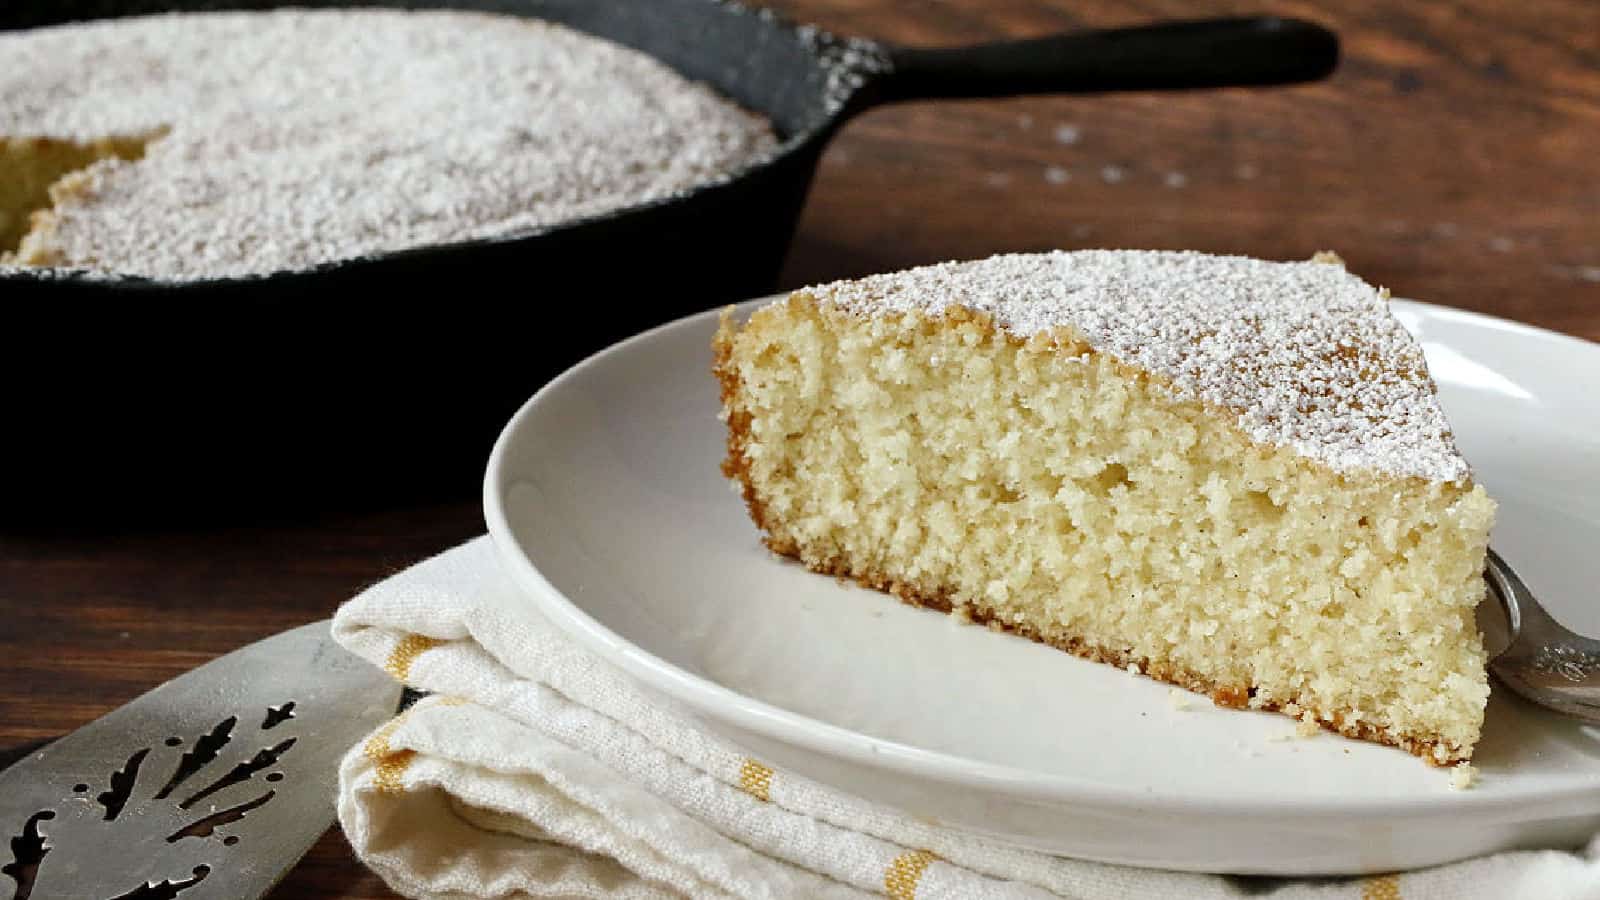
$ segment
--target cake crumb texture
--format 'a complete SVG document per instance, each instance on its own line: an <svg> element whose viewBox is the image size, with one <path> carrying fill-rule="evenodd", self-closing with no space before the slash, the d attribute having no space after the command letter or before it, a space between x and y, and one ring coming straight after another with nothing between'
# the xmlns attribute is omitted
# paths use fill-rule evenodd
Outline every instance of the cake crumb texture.
<svg viewBox="0 0 1600 900"><path fill-rule="evenodd" d="M1297 717L1352 737L1394 744L1440 765L1471 758L1488 694L1483 646L1472 615L1485 590L1480 576L1494 504L1470 479L1431 479L1368 469L1339 470L1298 449L1260 441L1235 418L1097 347L1054 315L1047 330L1003 327L993 312L930 299L946 282L901 282L896 290L925 292L914 301L868 304L885 286L809 289L759 311L741 328L726 316L714 346L729 438L724 472L736 481L769 547L818 571L847 576L913 603L951 612L1209 695L1221 706L1293 710ZM1009 264L1016 292L1032 291L1041 266L1070 272L1074 263L1046 260Z"/></svg>
<svg viewBox="0 0 1600 900"><path fill-rule="evenodd" d="M527 232L665 197L731 176L777 149L770 124L639 52L550 23L521 17L454 11L286 10L123 17L0 35L0 251L11 265L71 267L173 280L237 277L294 269L412 247ZM70 186L59 182L69 169L80 174Z"/></svg>

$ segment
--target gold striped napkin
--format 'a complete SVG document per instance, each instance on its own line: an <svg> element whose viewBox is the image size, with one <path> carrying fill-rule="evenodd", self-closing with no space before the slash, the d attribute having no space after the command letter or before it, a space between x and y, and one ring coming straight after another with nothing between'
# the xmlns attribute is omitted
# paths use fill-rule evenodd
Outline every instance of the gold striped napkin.
<svg viewBox="0 0 1600 900"><path fill-rule="evenodd" d="M638 897L1142 898L1146 897L1404 900L1528 897L1600 899L1600 838L1585 853L1516 852L1418 872L1353 879L1264 880L1143 870L1053 857L936 826L769 765L702 727L693 717L570 643L539 617L498 569L487 538L476 539L388 579L342 606L333 628L338 641L410 686L433 694L350 750L342 763L337 811L356 855L400 894L413 898Z"/></svg>

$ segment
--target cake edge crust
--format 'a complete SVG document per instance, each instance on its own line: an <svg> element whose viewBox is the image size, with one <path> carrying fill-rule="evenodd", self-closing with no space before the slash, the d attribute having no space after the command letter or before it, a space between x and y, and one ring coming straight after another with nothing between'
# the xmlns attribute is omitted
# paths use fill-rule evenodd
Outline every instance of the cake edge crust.
<svg viewBox="0 0 1600 900"><path fill-rule="evenodd" d="M736 484L753 522L762 533L762 543L770 552L794 560L815 573L852 580L866 588L891 595L908 605L953 615L955 606L946 590L927 590L872 571L857 572L843 559L833 558L816 565L803 558L798 542L785 535L768 513L751 480L745 449L749 441L751 415L731 403L743 383L730 363L733 352L733 306L722 310L713 340L713 373L719 384L719 397L727 428L726 455L720 466L722 474ZM1081 658L1122 668L1137 666L1141 675L1208 696L1217 706L1280 713L1304 699L1297 695L1285 702L1264 701L1256 706L1250 685L1225 685L1173 664L1155 664L1124 651L1111 650L1068 635L1046 636L1027 624L1005 623L991 607L978 603L962 603L971 621L1033 640ZM1429 740L1364 723L1346 723L1340 710L1325 718L1307 710L1320 728L1354 739L1395 747L1416 756L1433 768L1469 762L1472 755L1439 740Z"/></svg>
<svg viewBox="0 0 1600 900"><path fill-rule="evenodd" d="M1028 624L1005 623L992 608L980 603L963 603L964 612L973 623L1035 641L1095 663L1109 664L1125 670L1131 665L1138 667L1138 674L1209 697L1216 706L1233 709L1273 712L1294 718L1284 707L1299 704L1303 698L1298 695L1286 702L1264 702L1254 706L1254 689L1247 685L1224 685L1171 663L1154 663L1124 651L1111 650L1069 635L1046 636ZM771 531L763 526L765 546L774 553L795 560L813 572L850 579L864 587L891 595L908 605L952 615L956 606L943 591L926 592L875 572L857 573L841 560L831 560L820 566L805 562L794 544L784 545L770 537ZM1329 717L1313 716L1318 727L1353 739L1395 747L1418 757L1432 767L1444 767L1471 760L1442 741L1413 737L1365 723L1347 724L1338 710Z"/></svg>

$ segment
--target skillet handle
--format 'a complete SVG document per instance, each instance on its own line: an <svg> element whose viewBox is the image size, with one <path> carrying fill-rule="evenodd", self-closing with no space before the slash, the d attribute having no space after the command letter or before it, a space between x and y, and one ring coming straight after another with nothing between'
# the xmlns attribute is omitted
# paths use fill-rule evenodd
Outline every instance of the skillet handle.
<svg viewBox="0 0 1600 900"><path fill-rule="evenodd" d="M1333 70L1339 58L1339 40L1333 32L1304 20L1269 17L1252 17L1173 22L1137 27L1083 32L957 48L886 48L890 65L879 83L879 103L918 99L995 97L1035 93L1088 93L1131 90L1171 90L1231 86L1286 84L1320 79Z"/></svg>

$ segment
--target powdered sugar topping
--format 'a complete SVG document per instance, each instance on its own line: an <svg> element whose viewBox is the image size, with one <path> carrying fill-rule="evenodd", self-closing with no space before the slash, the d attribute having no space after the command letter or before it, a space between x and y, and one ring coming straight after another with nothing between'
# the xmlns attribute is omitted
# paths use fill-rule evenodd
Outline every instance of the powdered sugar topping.
<svg viewBox="0 0 1600 900"><path fill-rule="evenodd" d="M422 245L530 231L673 195L730 176L776 150L771 124L636 51L546 22L465 12L377 10L286 10L121 19L0 35L0 137L48 137L71 140L161 134L140 161L104 160L89 168L87 182L57 209L56 243L66 263L177 281L259 274Z"/></svg>
<svg viewBox="0 0 1600 900"><path fill-rule="evenodd" d="M1287 446L1340 472L1374 471L1455 483L1469 477L1468 466L1456 449L1418 344L1390 313L1385 296L1335 263L1279 262L1187 252L1079 251L997 256L979 261L940 264L809 289L815 295L855 314L916 313L935 316L955 306L986 312L1005 330L1024 338L1067 327L1097 350L1162 377L1177 395L1235 412L1241 426L1258 441Z"/></svg>

